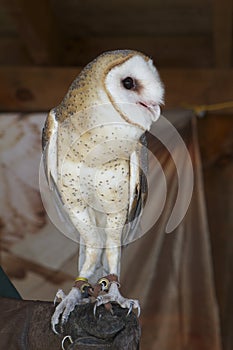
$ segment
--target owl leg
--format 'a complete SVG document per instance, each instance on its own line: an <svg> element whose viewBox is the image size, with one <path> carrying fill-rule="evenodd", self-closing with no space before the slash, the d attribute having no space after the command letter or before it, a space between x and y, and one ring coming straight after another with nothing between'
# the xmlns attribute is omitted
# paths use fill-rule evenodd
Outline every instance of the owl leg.
<svg viewBox="0 0 233 350"><path fill-rule="evenodd" d="M100 256L102 252L102 249L100 248L94 248L87 246L86 245L85 254L85 260L83 265L79 273L80 276L85 276L86 278L90 278L93 274L95 270L96 266L96 262L98 261Z"/></svg>
<svg viewBox="0 0 233 350"><path fill-rule="evenodd" d="M119 289L120 285L118 281L118 277L120 270L121 243L121 237L123 226L124 219L125 215L121 213L117 214L113 213L115 214L108 215L108 227L106 230L107 239L106 244L106 254L109 266L110 274L100 279L97 283L101 285L101 291L97 297L97 300L94 309L94 314L96 311L96 307L103 304L107 304L112 302L116 302L123 308L128 308L128 314L132 311L133 307L138 309L138 317L140 313L140 306L138 300L130 299L124 297L120 294Z"/></svg>
<svg viewBox="0 0 233 350"><path fill-rule="evenodd" d="M89 215L88 211L83 211L81 216L77 218L75 223L78 230L86 246L85 256L85 260L83 265L79 273L79 277L76 279L75 284L71 290L66 296L63 291L59 290L57 294L55 299L61 299L61 302L57 305L54 313L51 320L52 329L57 334L56 326L59 322L61 316L61 326L67 321L70 314L74 309L76 305L85 303L90 302L89 296L91 295L90 291L92 287L88 282L88 278L93 274L96 264L100 256L101 252L101 244L104 244L99 241L99 237L98 232Z"/></svg>
<svg viewBox="0 0 233 350"><path fill-rule="evenodd" d="M124 212L116 213L108 213L107 216L107 226L105 230L106 232L106 255L108 263L109 269L110 274L114 274L119 276L120 272L121 247L121 237L124 224L125 218L126 213L123 211Z"/></svg>

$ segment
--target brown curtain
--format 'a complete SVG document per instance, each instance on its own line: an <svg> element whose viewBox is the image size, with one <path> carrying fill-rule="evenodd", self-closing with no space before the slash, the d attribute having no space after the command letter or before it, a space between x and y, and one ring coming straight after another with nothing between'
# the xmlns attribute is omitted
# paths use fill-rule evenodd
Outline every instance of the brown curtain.
<svg viewBox="0 0 233 350"><path fill-rule="evenodd" d="M170 127L161 119L156 122L152 130L158 137L148 136L149 148L159 161L154 164L150 155L149 177L150 181L150 199L149 208L150 214L159 217L146 235L125 247L122 256L121 291L124 296L140 299L142 310L140 320L142 327L141 350L221 350L218 311L212 273L212 262L203 188L202 173L195 122L191 113L184 111L165 113L186 143L192 162L194 173L194 188L189 208L183 220L173 232L166 234L165 230L173 208L178 191L177 163L184 174L186 170L187 160L182 155L180 143L173 143L173 152L176 156L176 163L159 136L165 134L169 143ZM44 219L40 214L42 204L36 200L39 196L38 188L33 183L40 159L40 130L46 115L20 117L14 116L1 119L2 129L5 133L0 146L1 152L1 172L4 176L1 189L9 188L9 197L1 196L2 207L0 220L2 224L1 233L2 241L9 251L8 255L28 261L27 268L32 269L43 261L43 269L36 269L44 276L54 276L54 268L50 261L56 261L55 269L75 253L75 257L65 271L70 274L71 281L64 282L60 287L69 290L75 274L71 269L75 270L76 256L76 245L67 239L60 243L64 254L58 254L58 240L65 237L54 233L54 244L51 244L52 232L51 225L44 231L37 231ZM58 285L53 285L52 279L46 280L47 291L41 287L41 295L35 270L20 286L27 285L35 292L26 297L52 300ZM42 246L36 242L38 238L48 247L56 247L56 252L50 253L48 258L47 250L35 249ZM158 215L163 203L164 178L167 187L165 205L160 216ZM187 190L191 182L184 178L180 186ZM13 184L10 176L5 175L8 168L16 179ZM24 238L25 232L35 232L37 234L30 235L30 239ZM14 271L21 271L22 265L14 264ZM165 177L158 176L159 170L159 163ZM19 288L24 299L26 294ZM14 283L19 283L15 278Z"/></svg>
<svg viewBox="0 0 233 350"><path fill-rule="evenodd" d="M191 202L184 219L172 233L165 233L165 229L175 203L178 189L177 170L170 153L158 139L149 135L149 147L156 156L166 177L167 187L166 203L161 215L150 231L141 238L124 248L123 254L121 279L122 285L122 294L139 299L141 304L142 310L141 314L142 336L141 346L142 350L221 350L218 310L213 279L211 251L205 204L201 164L197 136L195 119L190 112L179 111L166 114L168 118L177 129L185 142L192 161L194 176L194 187ZM150 169L149 173L153 186L154 198L150 207L152 214L156 209L157 201L160 202L159 194L160 182L156 176L156 169ZM184 171L187 164L181 156L180 161ZM160 121L154 124L158 128L164 128ZM174 151L179 153L180 144L176 144Z"/></svg>

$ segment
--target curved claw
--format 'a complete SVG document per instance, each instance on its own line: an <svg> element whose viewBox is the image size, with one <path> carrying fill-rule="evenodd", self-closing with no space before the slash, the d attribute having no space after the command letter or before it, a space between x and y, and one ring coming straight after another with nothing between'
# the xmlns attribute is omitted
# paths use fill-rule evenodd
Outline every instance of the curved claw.
<svg viewBox="0 0 233 350"><path fill-rule="evenodd" d="M141 311L140 305L138 305L137 309L138 307L138 312L137 317L139 318Z"/></svg>
<svg viewBox="0 0 233 350"><path fill-rule="evenodd" d="M97 304L96 302L93 309L93 313L95 317L96 316L96 312Z"/></svg>
<svg viewBox="0 0 233 350"><path fill-rule="evenodd" d="M102 296L98 296L96 299L95 306L94 304L93 312L94 316L96 316L96 312L97 306L100 306L103 302L103 297Z"/></svg>
<svg viewBox="0 0 233 350"><path fill-rule="evenodd" d="M56 329L57 328L55 328L58 323L59 322L56 322L52 320L51 319L51 323L52 329L55 334L59 335L59 334Z"/></svg>
<svg viewBox="0 0 233 350"><path fill-rule="evenodd" d="M132 310L134 303L132 300L130 303L130 306L127 314L126 317L128 317L128 316L132 311Z"/></svg>
<svg viewBox="0 0 233 350"><path fill-rule="evenodd" d="M127 315L128 317L129 315L132 311L132 308L138 309L137 317L141 316L140 315L140 310L141 312L140 306L138 300L132 300L130 301L130 305Z"/></svg>

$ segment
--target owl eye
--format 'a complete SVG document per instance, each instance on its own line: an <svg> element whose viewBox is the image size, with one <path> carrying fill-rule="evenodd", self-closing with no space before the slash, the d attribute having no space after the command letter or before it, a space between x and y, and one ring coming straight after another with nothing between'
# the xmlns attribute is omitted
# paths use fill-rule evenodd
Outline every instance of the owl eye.
<svg viewBox="0 0 233 350"><path fill-rule="evenodd" d="M122 85L123 83L124 88L128 89L128 90L136 88L135 87L135 83L134 79L130 77L126 77L126 78L122 80Z"/></svg>

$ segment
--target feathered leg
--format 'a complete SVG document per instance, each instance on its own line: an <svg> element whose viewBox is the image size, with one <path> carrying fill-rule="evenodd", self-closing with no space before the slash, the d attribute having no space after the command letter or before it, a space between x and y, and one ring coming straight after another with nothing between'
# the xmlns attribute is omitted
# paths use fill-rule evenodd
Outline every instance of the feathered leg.
<svg viewBox="0 0 233 350"><path fill-rule="evenodd" d="M85 258L84 263L79 273L79 277L76 279L74 287L71 290L67 295L61 290L58 291L54 300L61 299L61 302L57 306L51 320L52 329L57 334L55 327L59 322L61 316L61 324L64 324L67 320L70 314L74 309L76 305L85 303L90 301L89 297L88 289L91 289L92 287L88 282L88 278L92 275L95 270L96 264L101 254L102 249L100 248L102 243L98 234L98 231L92 221L89 215L88 211L83 211L80 216L80 217L76 219L76 225L86 245L85 254Z"/></svg>
<svg viewBox="0 0 233 350"><path fill-rule="evenodd" d="M121 295L119 291L120 283L118 282L118 278L120 271L121 242L122 225L124 216L124 212L119 212L121 213L108 214L108 221L107 223L108 227L106 230L107 239L106 244L106 253L108 262L110 269L110 274L100 279L98 282L101 286L101 293L97 296L97 300L94 309L94 314L96 310L96 307L102 304L106 304L111 302L115 302L119 304L122 308L127 308L129 309L128 313L132 312L132 308L138 308L138 317L140 313L140 306L138 300L130 299L126 298Z"/></svg>

